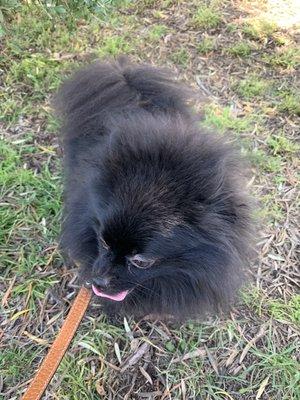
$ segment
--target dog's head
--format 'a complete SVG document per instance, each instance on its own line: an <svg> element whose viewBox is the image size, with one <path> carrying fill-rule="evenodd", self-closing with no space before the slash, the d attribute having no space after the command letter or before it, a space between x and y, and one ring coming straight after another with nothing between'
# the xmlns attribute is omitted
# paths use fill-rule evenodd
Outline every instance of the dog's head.
<svg viewBox="0 0 300 400"><path fill-rule="evenodd" d="M229 145L221 138L208 134L191 131L188 135L180 122L175 120L162 124L142 115L141 119L127 122L130 126L118 128L117 135L111 135L108 145L95 155L91 146L88 159L98 160L89 168L86 183L86 198L82 195L69 210L71 216L65 229L67 240L66 246L83 258L85 278L92 283L94 293L106 303L124 306L131 313L157 312L183 316L198 315L207 310L222 308L230 302L244 276L243 271L249 255L249 234L251 230L251 221L248 197L244 193L240 177L241 164L239 158ZM78 201L83 203L79 208Z"/></svg>
<svg viewBox="0 0 300 400"><path fill-rule="evenodd" d="M122 302L122 305L129 306L132 312L132 305L138 305L139 312L155 312L172 314L177 316L199 314L202 310L215 309L229 303L242 275L240 270L243 263L243 257L240 253L245 236L238 237L238 232L230 228L236 223L237 213L241 216L244 211L243 204L235 213L224 212L224 204L220 204L221 214L218 210L207 207L197 207L187 210L181 216L162 212L163 208L154 209L151 205L145 209L132 205L131 212L122 211L110 204L110 210L102 221L97 224L97 237L98 255L88 273L88 280L92 283L94 293L107 302Z"/></svg>

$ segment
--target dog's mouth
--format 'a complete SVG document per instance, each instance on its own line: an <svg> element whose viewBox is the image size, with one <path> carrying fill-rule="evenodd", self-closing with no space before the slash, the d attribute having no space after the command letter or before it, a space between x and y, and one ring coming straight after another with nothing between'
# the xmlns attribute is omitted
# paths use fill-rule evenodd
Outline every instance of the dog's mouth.
<svg viewBox="0 0 300 400"><path fill-rule="evenodd" d="M124 300L129 292L129 290L125 290L114 294L108 294L98 289L96 286L92 285L92 289L95 295L99 297L106 298L107 298L114 301L119 301L119 302Z"/></svg>

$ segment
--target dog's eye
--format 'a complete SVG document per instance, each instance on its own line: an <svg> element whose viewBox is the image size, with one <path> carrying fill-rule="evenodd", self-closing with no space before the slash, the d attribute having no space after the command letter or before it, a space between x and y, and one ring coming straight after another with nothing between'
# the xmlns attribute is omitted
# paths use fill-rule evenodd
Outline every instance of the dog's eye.
<svg viewBox="0 0 300 400"><path fill-rule="evenodd" d="M142 269L146 269L150 267L154 264L155 260L151 259L147 259L144 257L140 255L135 255L131 257L130 256L129 260L131 264L138 268Z"/></svg>

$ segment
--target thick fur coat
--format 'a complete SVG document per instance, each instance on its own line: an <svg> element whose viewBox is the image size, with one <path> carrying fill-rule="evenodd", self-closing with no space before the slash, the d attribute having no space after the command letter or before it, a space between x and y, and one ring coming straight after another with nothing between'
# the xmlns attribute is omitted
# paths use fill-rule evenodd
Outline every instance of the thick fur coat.
<svg viewBox="0 0 300 400"><path fill-rule="evenodd" d="M124 311L130 314L144 315L148 313L169 314L179 318L187 318L223 308L231 302L243 279L250 252L251 220L250 202L245 190L244 168L238 153L223 136L203 131L188 102L191 92L170 78L172 74L148 65L133 65L126 59L122 58L117 61L104 62L98 61L79 71L62 86L56 101L56 107L63 121L62 133L63 137L65 177L65 208L61 243L66 254L81 267L81 279L92 283L94 292L104 304L112 306L116 312Z"/></svg>

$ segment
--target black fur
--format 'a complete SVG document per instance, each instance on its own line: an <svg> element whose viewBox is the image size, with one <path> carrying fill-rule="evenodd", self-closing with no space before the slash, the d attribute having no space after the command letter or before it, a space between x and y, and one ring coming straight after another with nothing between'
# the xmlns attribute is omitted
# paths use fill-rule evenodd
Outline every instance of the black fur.
<svg viewBox="0 0 300 400"><path fill-rule="evenodd" d="M65 156L65 213L62 236L62 246L72 260L81 265L81 276L86 280L111 277L106 292L115 293L127 289L132 290L123 302L119 303L104 299L103 304L112 305L117 310L140 315L148 313L171 314L179 318L186 318L222 308L230 303L243 278L249 255L251 230L250 203L244 191L243 167L237 152L223 137L202 131L188 104L189 91L170 78L171 74L147 65L133 65L123 58L115 62L96 62L77 73L63 85L57 98L56 107L63 120L63 141ZM137 253L154 262L148 269L141 269L131 264L128 258Z"/></svg>

